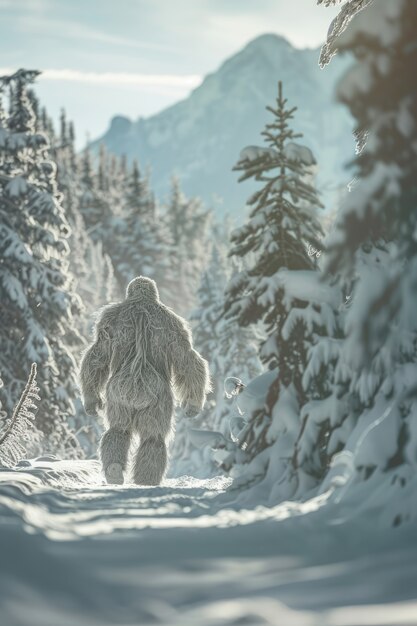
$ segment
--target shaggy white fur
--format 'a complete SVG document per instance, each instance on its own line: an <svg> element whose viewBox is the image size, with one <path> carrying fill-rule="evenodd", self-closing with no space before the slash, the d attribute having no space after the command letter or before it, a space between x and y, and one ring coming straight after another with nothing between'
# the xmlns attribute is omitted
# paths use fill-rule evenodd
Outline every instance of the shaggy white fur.
<svg viewBox="0 0 417 626"><path fill-rule="evenodd" d="M211 389L207 362L193 349L191 331L187 322L161 303L155 281L145 277L137 277L128 284L125 301L107 305L99 312L94 331L94 341L82 357L80 379L85 408L88 414L96 415L98 410L104 407L108 429L103 435L100 446L102 464L108 481L123 482L120 470L113 465L120 465L125 471L132 434L136 431L141 439L136 456L134 468L134 481L139 484L159 484L165 473L168 459L167 446L173 433L173 408L175 399L190 415L202 409L206 395Z"/></svg>

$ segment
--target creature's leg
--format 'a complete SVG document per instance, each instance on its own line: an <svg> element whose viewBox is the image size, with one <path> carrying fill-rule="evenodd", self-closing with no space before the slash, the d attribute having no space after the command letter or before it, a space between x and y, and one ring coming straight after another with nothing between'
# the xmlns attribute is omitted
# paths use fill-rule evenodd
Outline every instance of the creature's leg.
<svg viewBox="0 0 417 626"><path fill-rule="evenodd" d="M131 441L131 424L127 410L122 407L113 407L113 411L107 413L108 420L110 425L109 429L103 434L100 444L100 456L107 483L112 484L123 484L124 480L123 472L126 468L128 453Z"/></svg>
<svg viewBox="0 0 417 626"><path fill-rule="evenodd" d="M136 484L149 485L160 485L165 472L167 464L167 450L165 442L161 436L156 436L151 436L141 441L135 460L134 471L134 481Z"/></svg>
<svg viewBox="0 0 417 626"><path fill-rule="evenodd" d="M140 437L140 445L137 452L134 467L134 481L136 484L149 485L159 485L164 477L168 461L167 440L171 432L172 425L173 403L169 389L158 400L157 404L151 406L146 410L140 412L137 416L137 420L136 424Z"/></svg>

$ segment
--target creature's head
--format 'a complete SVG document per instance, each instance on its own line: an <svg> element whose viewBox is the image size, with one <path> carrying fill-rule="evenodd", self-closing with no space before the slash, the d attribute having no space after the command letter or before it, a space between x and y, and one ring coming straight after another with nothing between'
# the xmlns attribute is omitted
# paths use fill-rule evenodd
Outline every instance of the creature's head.
<svg viewBox="0 0 417 626"><path fill-rule="evenodd" d="M126 298L138 300L138 301L146 299L146 300L159 301L159 293L155 281L146 277L140 276L135 278L128 284L126 292Z"/></svg>

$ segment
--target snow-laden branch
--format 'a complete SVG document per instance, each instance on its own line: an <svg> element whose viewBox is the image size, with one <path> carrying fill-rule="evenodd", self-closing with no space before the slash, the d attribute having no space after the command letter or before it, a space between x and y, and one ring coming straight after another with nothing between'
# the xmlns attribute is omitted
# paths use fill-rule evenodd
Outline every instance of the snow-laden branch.
<svg viewBox="0 0 417 626"><path fill-rule="evenodd" d="M355 15L373 2L373 0L350 0L345 4L344 4L337 16L331 23L328 31L326 43L322 46L319 62L320 67L323 68L330 63L331 59L337 52L337 40L341 34L345 31L348 25ZM340 0L317 0L318 5L323 4L326 6L334 5L340 2Z"/></svg>

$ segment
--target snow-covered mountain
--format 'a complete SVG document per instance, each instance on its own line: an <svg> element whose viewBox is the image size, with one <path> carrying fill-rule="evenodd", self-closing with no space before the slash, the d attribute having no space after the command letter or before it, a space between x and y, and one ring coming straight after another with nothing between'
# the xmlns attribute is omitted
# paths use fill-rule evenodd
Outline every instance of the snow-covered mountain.
<svg viewBox="0 0 417 626"><path fill-rule="evenodd" d="M200 196L220 213L238 214L251 191L251 183L237 184L237 172L231 172L242 148L262 141L260 133L271 116L264 107L275 104L278 80L283 80L284 93L290 104L298 107L293 127L304 134L303 142L313 150L319 163L318 182L328 209L336 197L328 190L338 188L348 177L342 166L353 152L350 119L342 106L334 102L333 94L336 83L346 67L346 60L336 58L324 71L318 68L319 49L295 49L285 38L272 34L267 34L254 39L242 50L227 60L184 100L149 118L133 121L121 116L114 117L107 132L93 144L96 148L101 141L114 153L127 155L129 159L138 158L142 166L150 165L152 172L152 183L158 197L163 198L168 192L171 175L176 172L186 193Z"/></svg>

